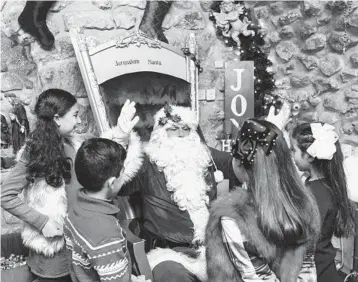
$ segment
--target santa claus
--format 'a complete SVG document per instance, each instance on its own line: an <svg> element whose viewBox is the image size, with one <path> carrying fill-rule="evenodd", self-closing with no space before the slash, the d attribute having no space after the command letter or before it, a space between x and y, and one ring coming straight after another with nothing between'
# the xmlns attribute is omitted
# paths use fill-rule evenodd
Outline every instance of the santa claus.
<svg viewBox="0 0 358 282"><path fill-rule="evenodd" d="M143 211L143 223L140 236L146 240L148 257L155 281L204 281L206 276L204 247L205 231L209 214L208 207L217 194L216 184L224 178L229 179L236 179L231 165L232 158L230 154L212 149L207 147L198 133L198 121L195 113L189 108L167 105L154 116L154 127L149 141L143 151L143 163L140 171L131 183L122 189L121 195L128 195L139 192Z"/></svg>

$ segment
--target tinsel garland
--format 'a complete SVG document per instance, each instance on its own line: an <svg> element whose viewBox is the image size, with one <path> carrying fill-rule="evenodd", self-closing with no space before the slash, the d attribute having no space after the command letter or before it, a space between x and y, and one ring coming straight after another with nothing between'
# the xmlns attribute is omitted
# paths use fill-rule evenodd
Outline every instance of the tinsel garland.
<svg viewBox="0 0 358 282"><path fill-rule="evenodd" d="M20 266L26 265L26 260L24 256L22 255L17 255L11 254L9 258L7 259L6 259L3 257L1 257L1 270L7 270L16 268Z"/></svg>
<svg viewBox="0 0 358 282"><path fill-rule="evenodd" d="M217 36L225 41L226 46L231 47L239 53L241 61L254 61L254 72L255 78L254 82L255 96L255 116L259 117L267 115L269 106L266 102L272 100L267 98L269 96L273 97L275 88L275 83L274 74L267 69L272 66L272 62L268 59L268 55L259 48L265 44L263 31L261 27L250 23L248 30L256 31L254 36L247 36L239 35L240 42L240 46L231 38L223 36L221 28L217 28ZM211 7L212 11L220 13L220 5L222 1L215 1ZM239 17L241 21L246 16L251 22L250 10L244 7L243 14ZM243 1L235 1L235 4L243 4ZM210 15L210 19L215 23L215 18Z"/></svg>

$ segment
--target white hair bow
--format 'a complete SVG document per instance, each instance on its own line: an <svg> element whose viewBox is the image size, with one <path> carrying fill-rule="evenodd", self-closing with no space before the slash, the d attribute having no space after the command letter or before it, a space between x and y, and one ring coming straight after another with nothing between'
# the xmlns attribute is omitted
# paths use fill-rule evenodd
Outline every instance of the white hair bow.
<svg viewBox="0 0 358 282"><path fill-rule="evenodd" d="M311 126L312 134L315 140L307 150L308 154L319 159L331 160L335 152L336 152L336 148L335 144L338 139L338 135L334 130L334 126L327 124L313 123L309 126Z"/></svg>

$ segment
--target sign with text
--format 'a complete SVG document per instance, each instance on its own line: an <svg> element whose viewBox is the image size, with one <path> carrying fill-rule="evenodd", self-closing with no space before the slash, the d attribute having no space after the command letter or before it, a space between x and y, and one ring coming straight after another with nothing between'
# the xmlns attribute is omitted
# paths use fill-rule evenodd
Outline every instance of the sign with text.
<svg viewBox="0 0 358 282"><path fill-rule="evenodd" d="M97 79L98 85L112 78L120 76L125 74L145 71L154 72L165 74L179 78L188 81L187 64L186 57L164 47L158 48L152 48L147 45L143 45L139 47L135 45L129 45L128 47L120 48L113 46L104 49L91 55L91 62Z"/></svg>
<svg viewBox="0 0 358 282"><path fill-rule="evenodd" d="M242 125L243 121L249 118L254 118L254 61L231 61L225 63L225 134L236 134L237 129L235 125L236 124Z"/></svg>

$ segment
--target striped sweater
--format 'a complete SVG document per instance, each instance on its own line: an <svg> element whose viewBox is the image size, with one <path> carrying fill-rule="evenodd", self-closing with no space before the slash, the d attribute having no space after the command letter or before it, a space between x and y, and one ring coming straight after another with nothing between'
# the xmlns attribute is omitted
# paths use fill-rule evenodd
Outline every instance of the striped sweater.
<svg viewBox="0 0 358 282"><path fill-rule="evenodd" d="M76 203L71 207L65 220L65 226L64 230L67 250L70 262L70 273L73 282L112 281L125 282L130 281L131 272L129 252L127 250L127 243L123 232L116 217L119 209L110 202L105 201L88 197L81 188L77 194Z"/></svg>

